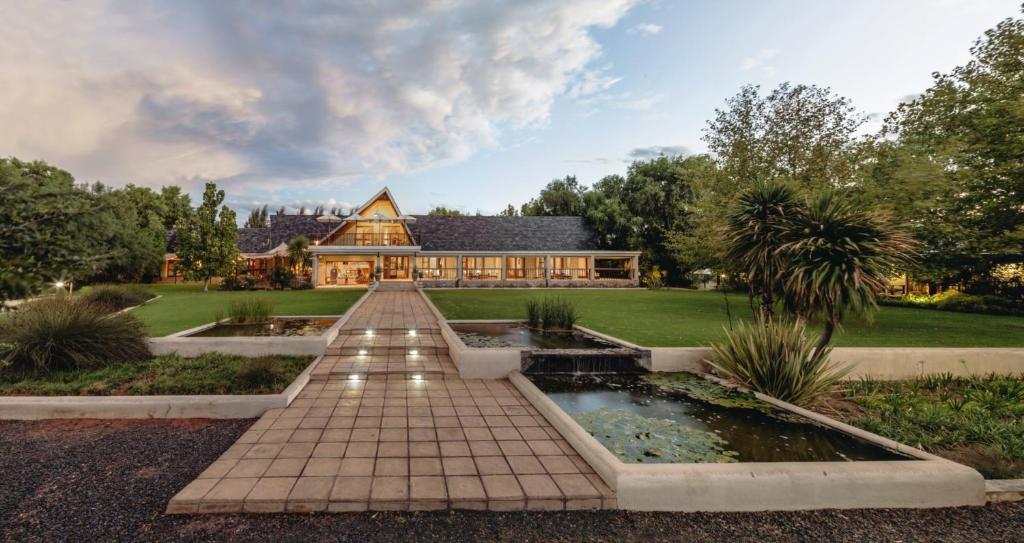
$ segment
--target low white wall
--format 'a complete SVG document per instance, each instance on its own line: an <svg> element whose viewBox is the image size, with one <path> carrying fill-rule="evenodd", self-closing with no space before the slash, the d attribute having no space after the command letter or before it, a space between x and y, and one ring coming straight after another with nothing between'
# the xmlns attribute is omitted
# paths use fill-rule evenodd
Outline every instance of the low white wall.
<svg viewBox="0 0 1024 543"><path fill-rule="evenodd" d="M616 493L617 506L622 509L652 511L756 511L836 508L901 507L925 508L984 504L986 500L984 479L974 470L863 431L858 431L857 435L878 445L896 449L920 459L900 461L689 464L627 464L618 459L521 374L513 373L509 379L591 466ZM815 419L838 429L846 426L816 414ZM775 404L784 409L788 404L775 400Z"/></svg>
<svg viewBox="0 0 1024 543"><path fill-rule="evenodd" d="M512 372L517 372L521 369L522 361L522 349L516 348L471 348L466 346L450 326L447 321L441 320L440 325L442 335L449 347L449 355L455 365L459 370L460 377L467 379L502 379L506 377Z"/></svg>
<svg viewBox="0 0 1024 543"><path fill-rule="evenodd" d="M1024 348L932 348L864 347L856 348L838 347L833 349L831 357L832 364L845 365L851 363L857 364L847 378L852 379L868 376L879 379L895 380L906 379L928 374L949 373L959 376L982 375L990 373L1003 374L1024 374Z"/></svg>

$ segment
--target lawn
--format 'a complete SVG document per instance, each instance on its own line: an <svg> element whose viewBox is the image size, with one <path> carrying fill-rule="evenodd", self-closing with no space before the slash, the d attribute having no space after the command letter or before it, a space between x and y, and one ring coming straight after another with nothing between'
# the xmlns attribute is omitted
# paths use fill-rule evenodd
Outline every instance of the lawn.
<svg viewBox="0 0 1024 543"><path fill-rule="evenodd" d="M530 289L440 289L424 291L448 319L524 319L526 299L549 295L563 296L575 302L581 318L579 324L643 346L701 346L720 338L728 322L723 293L711 291L666 290L657 291L645 290L552 289L542 291ZM885 347L908 346L937 347L1024 347L1024 317L985 315L899 307L881 307L871 323L861 319L850 319L834 341L837 346L874 346ZM728 297L733 319L750 318L751 312L744 294L730 293Z"/></svg>
<svg viewBox="0 0 1024 543"><path fill-rule="evenodd" d="M1019 378L994 376L961 378L945 374L899 382L867 380L838 384L816 408L821 413L869 431L973 467L988 478L1024 478L1024 382Z"/></svg>
<svg viewBox="0 0 1024 543"><path fill-rule="evenodd" d="M313 356L279 356L254 359L212 352L190 360L176 355L166 355L143 361L112 364L98 369L51 372L37 376L24 378L0 374L0 395L40 395L44 396L67 395L105 396L110 395L182 395L205 394L261 394L280 393L312 362Z"/></svg>
<svg viewBox="0 0 1024 543"><path fill-rule="evenodd" d="M228 305L233 301L253 298L270 301L273 305L273 315L342 315L366 290L319 289L275 291L224 291L212 290L204 293L201 285L152 285L145 288L163 297L131 311L143 321L151 337L165 336L213 321L218 314L226 315Z"/></svg>

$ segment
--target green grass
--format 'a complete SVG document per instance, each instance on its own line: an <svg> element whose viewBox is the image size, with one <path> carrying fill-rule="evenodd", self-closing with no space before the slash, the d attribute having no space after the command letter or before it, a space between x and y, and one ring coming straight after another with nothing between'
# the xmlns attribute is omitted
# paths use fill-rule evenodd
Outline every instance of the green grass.
<svg viewBox="0 0 1024 543"><path fill-rule="evenodd" d="M148 290L162 297L130 312L143 321L151 337L165 336L213 321L218 314L225 315L231 302L253 299L264 300L273 304L273 315L341 315L366 291L362 290L319 289L274 291L222 291L212 290L204 293L201 285L157 285L147 286Z"/></svg>
<svg viewBox="0 0 1024 543"><path fill-rule="evenodd" d="M514 289L464 289L460 290L426 290L428 296L448 319L526 319L526 300L548 294L557 294L575 302L580 316L580 325L644 346L655 347L684 346L703 346L722 337L723 327L728 324L722 292L675 290L591 290L569 289L548 290ZM898 307L880 307L872 324L862 319L850 319L834 341L837 346L873 346L884 347L907 346L934 347L1024 347L1024 317L971 314ZM750 319L751 313L745 294L729 293L732 318Z"/></svg>
<svg viewBox="0 0 1024 543"><path fill-rule="evenodd" d="M313 359L308 356L297 357L281 356L272 357L276 367L274 381L264 386L246 386L236 374L241 366L251 359L239 356L210 353L190 360L176 355L166 355L145 361L112 364L101 369L54 372L27 378L0 375L0 395L40 395L44 396L61 395L181 395L204 394L268 394L282 392Z"/></svg>
<svg viewBox="0 0 1024 543"><path fill-rule="evenodd" d="M1024 478L1024 381L1018 378L998 376L959 378L946 374L899 382L864 380L837 385L827 404L829 408L818 408L824 413L864 429L973 467L989 478Z"/></svg>

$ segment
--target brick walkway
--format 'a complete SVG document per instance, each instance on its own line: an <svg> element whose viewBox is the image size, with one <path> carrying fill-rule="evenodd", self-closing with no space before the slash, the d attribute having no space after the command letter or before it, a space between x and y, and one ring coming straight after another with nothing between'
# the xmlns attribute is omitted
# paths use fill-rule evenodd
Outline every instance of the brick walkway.
<svg viewBox="0 0 1024 543"><path fill-rule="evenodd" d="M517 510L549 510L615 507L614 495L590 467L507 380L465 380L458 377L432 312L416 291L374 292L358 309L313 373L313 378L288 408L269 410L232 447L169 502L168 513L399 510L464 509Z"/></svg>

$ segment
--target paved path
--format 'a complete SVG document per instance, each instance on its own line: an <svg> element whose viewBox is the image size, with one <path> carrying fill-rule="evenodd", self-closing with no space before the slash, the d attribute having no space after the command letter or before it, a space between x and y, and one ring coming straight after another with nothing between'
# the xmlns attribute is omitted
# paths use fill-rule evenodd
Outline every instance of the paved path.
<svg viewBox="0 0 1024 543"><path fill-rule="evenodd" d="M614 495L590 467L507 380L466 380L459 378L430 308L416 291L373 292L351 318L316 369L313 378L289 407L269 411L214 463L170 501L168 513L237 512L404 510L456 509L533 510L589 509L614 507Z"/></svg>

